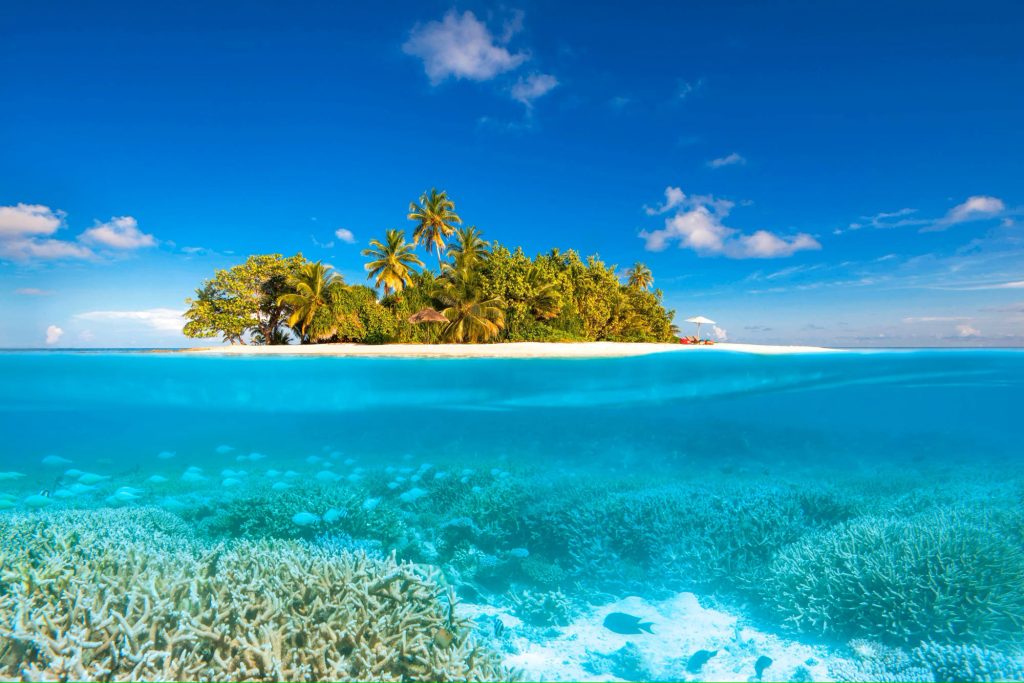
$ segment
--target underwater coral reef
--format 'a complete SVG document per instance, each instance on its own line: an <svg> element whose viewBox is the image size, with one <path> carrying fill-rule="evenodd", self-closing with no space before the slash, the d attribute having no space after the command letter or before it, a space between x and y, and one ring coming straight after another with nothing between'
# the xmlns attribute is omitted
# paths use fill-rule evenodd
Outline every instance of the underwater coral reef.
<svg viewBox="0 0 1024 683"><path fill-rule="evenodd" d="M494 653L470 636L469 623L458 615L455 597L439 583L431 570L417 565L321 547L298 541L267 540L193 541L185 524L172 514L152 509L101 510L7 515L0 522L0 677L36 680L499 680L512 676Z"/></svg>

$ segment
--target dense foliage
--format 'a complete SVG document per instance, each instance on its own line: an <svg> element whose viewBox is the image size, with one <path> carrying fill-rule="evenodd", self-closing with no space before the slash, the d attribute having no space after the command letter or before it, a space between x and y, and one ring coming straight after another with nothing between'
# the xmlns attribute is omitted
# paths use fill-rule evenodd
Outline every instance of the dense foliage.
<svg viewBox="0 0 1024 683"><path fill-rule="evenodd" d="M651 291L653 276L645 265L637 262L624 276L629 278L624 285L614 266L607 266L594 255L583 259L577 252L553 250L530 259L523 251L486 241L476 226L463 226L447 193L432 190L410 205L409 219L417 223L410 243L402 230L388 230L384 240L372 240L364 253L368 277L384 296L379 300L373 288L345 284L339 275L319 262L311 263L299 255L287 258L277 254L251 256L245 263L218 272L189 298L184 333L191 337L221 337L227 342L256 344L340 342L384 343L403 342L591 341L673 342L672 311L665 310L660 290ZM414 252L418 245L437 255L439 272L429 271Z"/></svg>

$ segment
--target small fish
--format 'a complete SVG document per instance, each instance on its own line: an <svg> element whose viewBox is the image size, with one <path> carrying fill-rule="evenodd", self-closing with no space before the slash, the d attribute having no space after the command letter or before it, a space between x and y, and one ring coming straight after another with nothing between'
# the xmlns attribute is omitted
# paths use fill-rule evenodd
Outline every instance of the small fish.
<svg viewBox="0 0 1024 683"><path fill-rule="evenodd" d="M453 634L447 629L442 627L437 630L434 637L434 641L439 647L446 648L450 647L454 639Z"/></svg>
<svg viewBox="0 0 1024 683"><path fill-rule="evenodd" d="M320 522L320 517L315 514L307 512L299 512L292 517L292 521L295 525L303 527L313 525Z"/></svg>
<svg viewBox="0 0 1024 683"><path fill-rule="evenodd" d="M22 473L18 472L10 471L5 472L0 472L0 481L14 480L25 477L26 475Z"/></svg>
<svg viewBox="0 0 1024 683"><path fill-rule="evenodd" d="M26 507L33 509L40 509L53 504L52 499L47 496L37 494L28 497L23 501Z"/></svg>
<svg viewBox="0 0 1024 683"><path fill-rule="evenodd" d="M757 680L761 680L763 673L773 662L772 658L765 656L760 656L756 661L754 666Z"/></svg>
<svg viewBox="0 0 1024 683"><path fill-rule="evenodd" d="M58 466L70 464L72 461L62 457L54 455L48 455L41 460L41 464L48 466Z"/></svg>
<svg viewBox="0 0 1024 683"><path fill-rule="evenodd" d="M79 483L86 485L91 485L108 480L111 477L87 472L79 476Z"/></svg>
<svg viewBox="0 0 1024 683"><path fill-rule="evenodd" d="M624 613L618 612L614 612L607 615L603 622L604 627L616 633L624 635L640 634L643 631L653 634L651 628L654 624L650 622L641 622L641 618Z"/></svg>
<svg viewBox="0 0 1024 683"><path fill-rule="evenodd" d="M157 454L157 458L163 460L168 460L173 458L176 456L176 452L170 451L162 451Z"/></svg>
<svg viewBox="0 0 1024 683"><path fill-rule="evenodd" d="M717 650L712 651L704 650L702 649L693 654L688 661L685 669L690 673L696 674L699 673L708 660L717 654Z"/></svg>

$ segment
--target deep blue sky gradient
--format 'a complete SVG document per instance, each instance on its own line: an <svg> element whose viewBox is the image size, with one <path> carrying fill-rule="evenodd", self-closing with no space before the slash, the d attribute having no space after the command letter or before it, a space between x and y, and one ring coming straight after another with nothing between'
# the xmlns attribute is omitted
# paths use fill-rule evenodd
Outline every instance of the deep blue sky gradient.
<svg viewBox="0 0 1024 683"><path fill-rule="evenodd" d="M79 316L94 313L176 310L205 276L252 253L297 251L333 264L352 282L363 282L361 248L389 227L407 227L406 204L432 185L449 190L464 218L492 238L534 253L556 246L595 254L622 267L643 259L681 318L701 314L714 318L733 340L861 345L1021 345L1024 339L1024 175L1024 5L1014 2L865 2L473 3L216 2L6 2L0 5L0 206L43 205L67 214L55 238L71 241L96 223L131 215L158 246L103 252L90 259L0 260L0 346L42 346L48 325L64 330L56 345L178 345L185 339L144 316ZM676 212L648 216L670 186L735 202L723 223L746 234L765 229L785 239L806 232L822 247L773 258L735 258L677 247L648 252L639 232L658 230ZM485 80L428 80L422 60L402 50L412 30L471 10L500 46L529 56L521 65ZM997 198L1004 208L930 233L920 231L972 196ZM557 77L558 86L526 107L509 95L517 80L539 72ZM867 216L913 208L912 226L848 229ZM746 162L712 169L708 162L734 153ZM358 240L347 245L332 236L342 226ZM519 15L522 26L504 43L502 33Z"/></svg>

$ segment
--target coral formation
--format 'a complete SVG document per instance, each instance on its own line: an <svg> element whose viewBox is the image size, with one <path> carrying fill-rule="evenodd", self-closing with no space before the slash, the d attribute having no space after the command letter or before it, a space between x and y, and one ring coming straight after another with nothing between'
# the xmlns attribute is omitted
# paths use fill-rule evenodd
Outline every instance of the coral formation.
<svg viewBox="0 0 1024 683"><path fill-rule="evenodd" d="M1007 541L988 517L947 509L918 515L909 519L862 517L828 531L806 537L778 552L763 586L763 598L789 624L805 632L863 637L896 645L915 645L927 640L945 644L1021 639L1024 620L1024 553L1019 545Z"/></svg>
<svg viewBox="0 0 1024 683"><path fill-rule="evenodd" d="M415 565L334 550L299 541L243 540L209 544L191 539L183 522L167 512L141 509L13 514L0 520L0 677L33 680L351 680L496 680L510 677L493 653L473 641L469 622L457 616L451 590L446 595L432 572Z"/></svg>

